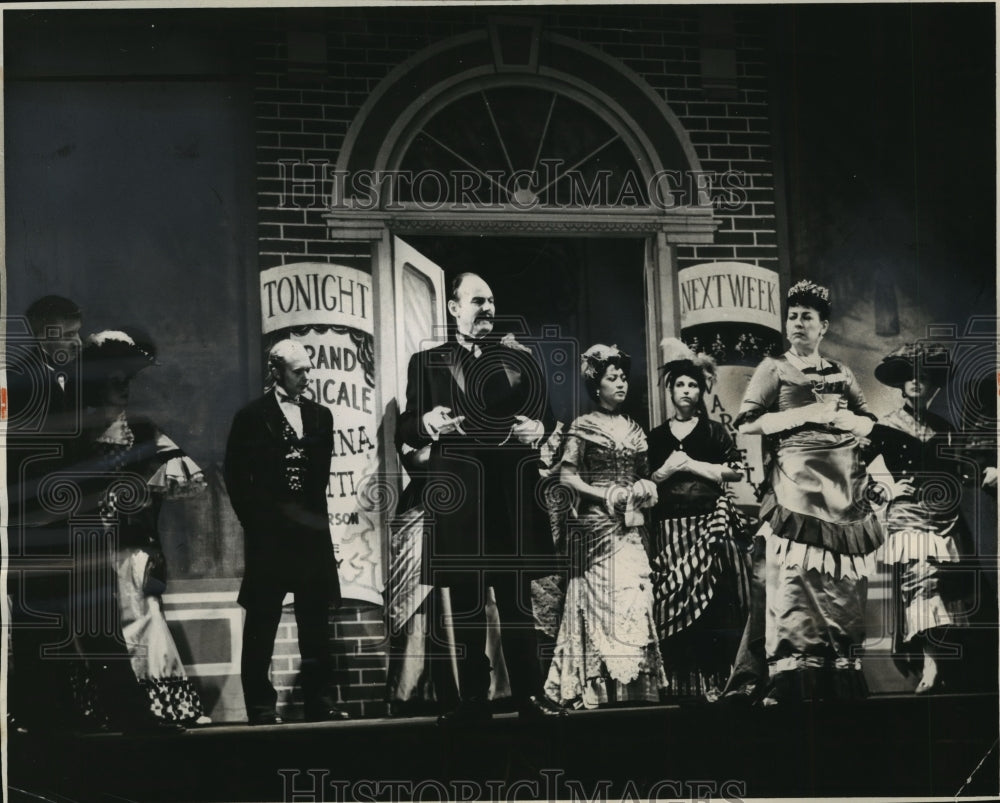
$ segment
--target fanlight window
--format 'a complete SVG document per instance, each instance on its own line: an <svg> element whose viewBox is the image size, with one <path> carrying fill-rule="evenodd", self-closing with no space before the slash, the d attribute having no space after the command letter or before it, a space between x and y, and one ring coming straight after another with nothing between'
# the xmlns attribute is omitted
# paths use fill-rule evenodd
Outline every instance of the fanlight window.
<svg viewBox="0 0 1000 803"><path fill-rule="evenodd" d="M592 110L568 96L546 89L507 86L480 89L458 98L431 116L413 137L398 167L407 180L397 182L397 200L426 205L438 202L476 207L555 208L640 208L648 205L648 190L642 172L621 134Z"/></svg>

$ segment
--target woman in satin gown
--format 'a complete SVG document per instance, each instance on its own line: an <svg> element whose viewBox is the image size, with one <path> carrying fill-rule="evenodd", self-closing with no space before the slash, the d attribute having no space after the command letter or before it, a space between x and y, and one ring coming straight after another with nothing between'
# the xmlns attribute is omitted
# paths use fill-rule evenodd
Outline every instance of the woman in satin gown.
<svg viewBox="0 0 1000 803"><path fill-rule="evenodd" d="M546 696L566 706L592 708L613 704L658 702L666 681L653 622L651 571L647 554L648 542L641 508L652 505L656 491L648 476L646 436L640 426L619 411L628 391L629 357L615 347L597 344L583 354L582 371L588 395L597 402L595 410L575 419L567 432L561 460L560 480L572 497L568 526L568 547L571 569L560 626L545 688Z"/></svg>
<svg viewBox="0 0 1000 803"><path fill-rule="evenodd" d="M741 433L763 435L768 456L765 472L767 485L759 516L767 524L765 646L770 686L762 702L766 705L785 700L862 697L868 693L861 666L868 579L874 568L874 553L884 539L883 530L868 501L868 480L860 447L876 422L849 367L822 356L819 346L830 324L830 291L811 282L802 280L790 289L787 300L786 335L792 347L778 358L766 358L756 369L747 388L735 422Z"/></svg>

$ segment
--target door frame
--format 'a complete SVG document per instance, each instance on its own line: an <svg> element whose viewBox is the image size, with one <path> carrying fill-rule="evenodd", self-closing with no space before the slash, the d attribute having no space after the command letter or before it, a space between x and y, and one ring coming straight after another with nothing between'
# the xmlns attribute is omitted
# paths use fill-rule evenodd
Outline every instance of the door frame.
<svg viewBox="0 0 1000 803"><path fill-rule="evenodd" d="M677 337L680 332L679 298L674 291L677 269L677 244L711 243L719 222L712 217L711 210L688 210L672 215L623 214L583 215L563 211L549 215L504 213L464 214L453 216L424 212L395 213L340 210L324 214L331 241L366 241L369 245L377 314L376 363L379 378L395 376L398 364L396 333L392 325L397 305L392 243L393 236L436 234L444 236L498 235L535 237L602 236L635 237L645 241L643 270L647 366L659 366L659 343L665 337ZM666 420L666 404L663 394L650 392L648 413L651 428ZM378 409L385 410L392 398L385 396L385 383L379 381L376 391ZM395 440L395 422L384 421L383 437L389 444ZM395 456L385 453L386 467L398 471Z"/></svg>

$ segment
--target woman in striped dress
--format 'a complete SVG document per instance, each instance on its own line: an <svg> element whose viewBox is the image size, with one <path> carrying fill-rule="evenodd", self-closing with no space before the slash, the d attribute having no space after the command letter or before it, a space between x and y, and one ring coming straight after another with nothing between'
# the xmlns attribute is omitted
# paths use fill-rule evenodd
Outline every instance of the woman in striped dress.
<svg viewBox="0 0 1000 803"><path fill-rule="evenodd" d="M709 419L703 399L714 378L715 363L706 355L696 355L677 339L668 339L662 344L668 360L661 370L673 413L667 422L651 430L648 440L650 465L656 467L650 478L658 485L658 499L653 511L653 567L655 579L654 607L660 642L668 677L668 695L674 697L702 697L713 702L727 680L746 619L749 596L749 564L742 518L725 491L724 482L740 479L740 460L732 439L722 424Z"/></svg>

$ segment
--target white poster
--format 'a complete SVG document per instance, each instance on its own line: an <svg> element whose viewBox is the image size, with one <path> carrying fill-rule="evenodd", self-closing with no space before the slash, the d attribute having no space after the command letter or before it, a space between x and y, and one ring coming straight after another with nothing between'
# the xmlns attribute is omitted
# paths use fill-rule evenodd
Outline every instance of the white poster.
<svg viewBox="0 0 1000 803"><path fill-rule="evenodd" d="M781 331L781 303L778 274L771 270L750 264L737 262L714 262L694 266L678 271L681 325L683 329L703 324L735 321L755 324Z"/></svg>
<svg viewBox="0 0 1000 803"><path fill-rule="evenodd" d="M303 262L281 266L260 272L262 332L266 334L283 329L295 327L329 325L350 327L373 335L372 287L371 276L354 268L326 263Z"/></svg>
<svg viewBox="0 0 1000 803"><path fill-rule="evenodd" d="M705 400L710 417L724 424L741 452L744 476L740 482L730 484L739 505L754 506L758 504L756 491L763 479L762 447L760 435L738 435L734 423L744 391L774 332L781 332L781 302L778 273L752 264L736 262L710 262L678 271L678 290L682 328L685 340L694 343L696 350L706 350L718 363L718 379Z"/></svg>
<svg viewBox="0 0 1000 803"><path fill-rule="evenodd" d="M262 329L265 334L288 330L288 336L304 345L312 365L306 397L329 408L333 414L334 441L327 495L330 530L339 567L342 597L382 605L383 578L381 526L376 513L365 512L359 504L358 492L364 478L377 470L377 438L378 422L376 414L371 276L353 268L325 263L297 263L261 272Z"/></svg>
<svg viewBox="0 0 1000 803"><path fill-rule="evenodd" d="M735 500L738 505L757 506L756 490L763 480L762 438L758 435L740 435L733 424L745 389L754 371L754 366L720 365L717 369L717 380L712 390L706 395L705 402L710 417L724 425L735 442L740 454L743 467L743 478L737 482L730 483L729 488L735 493Z"/></svg>

